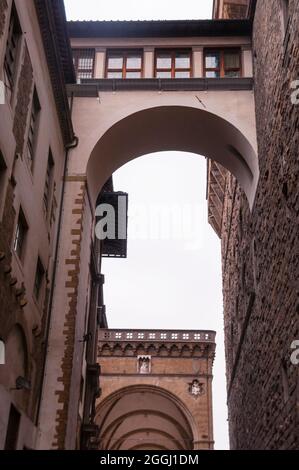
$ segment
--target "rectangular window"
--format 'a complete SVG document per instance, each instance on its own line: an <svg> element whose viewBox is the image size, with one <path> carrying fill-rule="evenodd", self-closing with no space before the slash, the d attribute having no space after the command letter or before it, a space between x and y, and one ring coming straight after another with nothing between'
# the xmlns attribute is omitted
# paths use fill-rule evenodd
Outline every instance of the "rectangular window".
<svg viewBox="0 0 299 470"><path fill-rule="evenodd" d="M28 225L25 218L24 214L21 208L20 208L18 220L15 234L14 245L14 250L18 256L20 260L22 260L24 255L24 250L26 238L28 230Z"/></svg>
<svg viewBox="0 0 299 470"><path fill-rule="evenodd" d="M156 78L189 78L192 76L191 65L191 50L160 50L156 51L155 64L155 74Z"/></svg>
<svg viewBox="0 0 299 470"><path fill-rule="evenodd" d="M73 60L77 79L92 79L94 76L95 51L96 49L89 48L85 49L72 49L73 55Z"/></svg>
<svg viewBox="0 0 299 470"><path fill-rule="evenodd" d="M28 144L27 142L28 150L28 159L30 163L30 167L32 168L34 157L36 142L37 138L38 126L39 116L41 108L39 100L35 86L34 88L31 109L30 120L28 134Z"/></svg>
<svg viewBox="0 0 299 470"><path fill-rule="evenodd" d="M36 271L34 287L34 295L37 300L39 299L40 294L43 282L45 271L42 263L39 257L38 259Z"/></svg>
<svg viewBox="0 0 299 470"><path fill-rule="evenodd" d="M9 26L8 36L4 61L5 79L7 87L12 91L13 91L15 83L15 79L17 63L17 58L20 40L22 33L16 9L13 3L11 14Z"/></svg>
<svg viewBox="0 0 299 470"><path fill-rule="evenodd" d="M48 213L51 201L52 192L53 180L54 166L54 162L51 150L49 150L49 154L48 159L46 176L45 183L44 192L44 196L43 201L44 199L44 204L45 212Z"/></svg>
<svg viewBox="0 0 299 470"><path fill-rule="evenodd" d="M106 74L106 78L113 79L137 79L142 78L142 69L143 55L142 51L126 50L128 51L108 51L107 53Z"/></svg>
<svg viewBox="0 0 299 470"><path fill-rule="evenodd" d="M206 49L204 53L204 63L205 77L210 78L237 78L241 77L241 49Z"/></svg>
<svg viewBox="0 0 299 470"><path fill-rule="evenodd" d="M11 404L8 423L6 437L5 445L4 449L9 451L14 450L16 450L17 446L18 437L20 424L21 416L17 409L12 405Z"/></svg>

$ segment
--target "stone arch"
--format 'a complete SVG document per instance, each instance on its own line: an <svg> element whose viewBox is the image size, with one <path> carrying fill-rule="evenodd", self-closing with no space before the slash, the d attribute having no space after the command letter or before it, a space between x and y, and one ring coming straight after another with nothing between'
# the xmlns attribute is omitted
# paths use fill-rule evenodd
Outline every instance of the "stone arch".
<svg viewBox="0 0 299 470"><path fill-rule="evenodd" d="M160 387L151 385L135 385L122 388L105 398L97 407L95 420L100 429L100 450L134 450L138 447L149 450L156 449L161 445L163 449L172 450L192 450L194 444L198 439L198 430L192 415L180 399L170 392Z"/></svg>
<svg viewBox="0 0 299 470"><path fill-rule="evenodd" d="M110 356L111 354L111 346L110 348L109 344L104 344L106 345L103 345L101 353L102 353L102 355L106 356Z"/></svg>
<svg viewBox="0 0 299 470"><path fill-rule="evenodd" d="M124 355L133 356L134 354L134 349L133 345L129 344L125 347L124 351Z"/></svg>
<svg viewBox="0 0 299 470"><path fill-rule="evenodd" d="M189 106L156 106L133 113L114 123L97 141L91 153L87 166L87 180L91 199L94 204L101 189L110 176L118 169L128 162L143 155L155 153L161 151L180 151L203 155L218 162L235 176L246 195L251 209L254 202L259 175L259 168L255 142L248 130L248 137L235 125L224 118L209 111Z"/></svg>
<svg viewBox="0 0 299 470"><path fill-rule="evenodd" d="M140 355L145 355L146 351L143 344L141 343L139 344L138 344L136 348L136 352L137 356Z"/></svg>
<svg viewBox="0 0 299 470"><path fill-rule="evenodd" d="M170 356L175 357L179 357L180 353L179 348L175 345L173 345L170 350Z"/></svg>
<svg viewBox="0 0 299 470"><path fill-rule="evenodd" d="M123 353L121 345L119 343L117 344L113 347L113 355L116 356L122 355L122 351Z"/></svg>

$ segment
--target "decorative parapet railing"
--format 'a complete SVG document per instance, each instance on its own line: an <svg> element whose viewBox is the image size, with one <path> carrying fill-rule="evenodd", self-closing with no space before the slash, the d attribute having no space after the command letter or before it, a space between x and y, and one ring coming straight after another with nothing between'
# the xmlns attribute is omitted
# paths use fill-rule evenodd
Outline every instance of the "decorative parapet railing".
<svg viewBox="0 0 299 470"><path fill-rule="evenodd" d="M180 330L118 330L100 329L98 339L98 357L112 356L116 357L182 357L209 358L213 360L215 355L215 339L216 333L213 331L202 331L194 330L190 331Z"/></svg>
<svg viewBox="0 0 299 470"><path fill-rule="evenodd" d="M78 97L97 97L100 92L131 91L244 91L253 89L253 78L197 78L175 79L166 79L150 78L148 79L83 79L80 83L67 86L68 94Z"/></svg>
<svg viewBox="0 0 299 470"><path fill-rule="evenodd" d="M215 331L193 330L188 331L182 330L132 330L100 329L98 335L98 342L118 342L116 343L124 342L148 342L155 343L153 342L166 343L168 342L173 343L214 343L216 335Z"/></svg>

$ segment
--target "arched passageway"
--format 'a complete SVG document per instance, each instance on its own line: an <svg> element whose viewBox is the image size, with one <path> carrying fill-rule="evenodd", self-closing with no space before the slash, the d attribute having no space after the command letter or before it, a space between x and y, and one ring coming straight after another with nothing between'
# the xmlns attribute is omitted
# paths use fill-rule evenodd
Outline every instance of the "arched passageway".
<svg viewBox="0 0 299 470"><path fill-rule="evenodd" d="M134 386L119 390L111 395L98 406L96 417L96 421L100 429L100 449L107 450L192 450L194 439L191 418L180 401L175 396L161 388L147 385L148 386Z"/></svg>
<svg viewBox="0 0 299 470"><path fill-rule="evenodd" d="M110 176L119 168L129 161L146 154L169 150L182 151L203 155L218 162L236 176L247 197L251 208L253 204L259 175L258 161L254 142L250 142L246 136L235 126L223 118L205 110L184 106L158 106L152 108L148 108L129 115L115 123L103 134L94 147L87 165L87 180L90 193L93 202L95 201L101 188Z"/></svg>
<svg viewBox="0 0 299 470"><path fill-rule="evenodd" d="M200 98L191 93L162 93L146 92L138 94L128 92L103 94L98 99L87 97L75 97L73 105L73 120L80 144L69 152L68 160L58 259L62 267L57 273L55 294L53 300L53 312L58 312L52 319L53 326L49 341L52 345L48 352L49 366L44 388L49 407L54 409L60 400L65 400L62 389L57 393L55 386L57 378L64 375L60 364L83 353L81 341L70 340L71 355L66 348L63 337L56 338L54 331L64 331L66 335L75 333L80 340L86 332L84 315L78 313L86 311L86 294L90 289L90 264L92 244L94 237L94 222L97 199L105 183L114 172L128 162L143 155L164 151L182 151L204 156L216 161L235 175L247 196L249 207L253 207L259 175L254 106L254 98L251 91L228 91L210 92ZM45 409L43 420L52 435L56 418ZM72 368L72 384L82 373L82 369L76 363ZM75 432L75 421L69 422L67 442ZM74 388L67 386L69 393L69 403L76 399Z"/></svg>

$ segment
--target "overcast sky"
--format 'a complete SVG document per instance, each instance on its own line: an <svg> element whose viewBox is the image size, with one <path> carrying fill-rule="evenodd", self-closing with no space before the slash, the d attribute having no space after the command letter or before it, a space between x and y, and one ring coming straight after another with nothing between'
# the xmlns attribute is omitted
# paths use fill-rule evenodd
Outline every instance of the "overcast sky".
<svg viewBox="0 0 299 470"><path fill-rule="evenodd" d="M132 20L145 19L149 20L154 19L188 19L211 18L213 0L186 0L182 1L174 0L153 0L149 1L141 0L115 0L111 2L104 2L100 0L86 0L82 1L74 0L65 0L68 18L70 20L84 19L87 20Z"/></svg>
<svg viewBox="0 0 299 470"><path fill-rule="evenodd" d="M118 170L114 176L115 189L129 192L129 236L127 260L108 259L103 261L103 272L106 278L105 297L109 327L113 328L156 329L208 329L217 331L217 350L214 372L213 392L214 396L214 435L217 449L228 449L225 371L223 337L223 320L220 242L207 221L206 186L206 162L204 157L176 152L166 152L136 159ZM167 19L188 19L211 18L212 0L185 0L181 3L170 0L154 0L147 2L140 0L115 0L110 3L97 0L65 0L68 19L102 20ZM167 214L172 214L175 209L183 223L183 233L178 232L179 221L173 225L171 216L167 224ZM159 210L165 211L163 228L154 214ZM160 230L164 239L155 239ZM193 224L189 226L189 213L192 217Z"/></svg>

